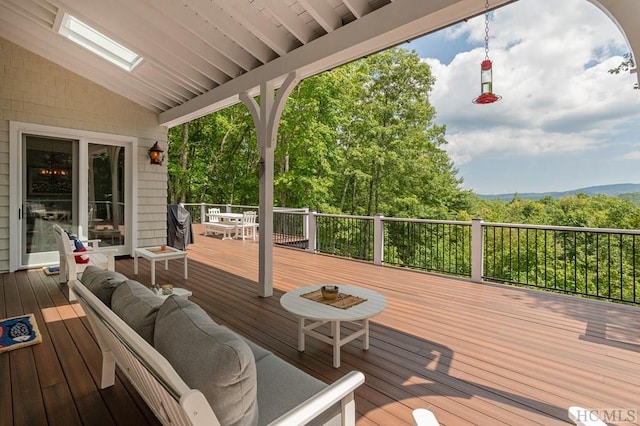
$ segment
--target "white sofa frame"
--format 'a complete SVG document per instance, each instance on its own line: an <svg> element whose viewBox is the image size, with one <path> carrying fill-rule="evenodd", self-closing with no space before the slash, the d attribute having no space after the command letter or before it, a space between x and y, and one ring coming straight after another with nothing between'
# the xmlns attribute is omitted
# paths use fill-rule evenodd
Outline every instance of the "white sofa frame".
<svg viewBox="0 0 640 426"><path fill-rule="evenodd" d="M132 329L78 280L70 280L70 291L74 292L91 325L102 352L103 360L102 364L101 385L103 389L113 385L115 378L115 365L119 366L121 371L128 379L161 422L166 425L199 425L216 426L220 424L212 408L200 390L189 388L180 377L166 359ZM309 422L338 402L341 402L341 425L348 426L355 426L355 409L354 390L364 382L364 376L361 372L353 371L343 377L273 421L269 425L303 425Z"/></svg>

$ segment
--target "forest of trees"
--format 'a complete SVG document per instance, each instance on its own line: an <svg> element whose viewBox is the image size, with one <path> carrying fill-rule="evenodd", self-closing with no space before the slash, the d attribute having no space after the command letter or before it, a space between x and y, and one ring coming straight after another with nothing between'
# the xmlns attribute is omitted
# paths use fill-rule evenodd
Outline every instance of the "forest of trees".
<svg viewBox="0 0 640 426"><path fill-rule="evenodd" d="M587 196L580 195L559 199L546 198L536 201L515 198L509 202L482 200L462 188L462 180L444 149L446 127L434 124L436 110L429 104L429 96L434 80L429 66L414 52L397 47L305 80L298 84L287 101L280 125L275 156L274 202L276 206L305 207L321 212L366 215L381 213L386 216L411 218L467 220L481 216L485 221L631 229L640 229L640 210L634 202L637 197ZM196 202L258 205L259 187L257 171L259 156L251 114L242 103L169 130L169 202Z"/></svg>
<svg viewBox="0 0 640 426"><path fill-rule="evenodd" d="M470 221L478 216L488 222L603 228L640 229L640 209L637 204L639 194L629 194L625 197L576 195L557 199L550 197L534 200L515 197L509 201L483 199L464 189L462 180L444 148L446 144L446 126L434 123L436 112L428 100L434 79L429 66L414 53L397 47L305 80L298 84L287 101L280 125L275 153L274 204L283 207L307 207L318 212L370 216L380 213L387 217ZM635 265L640 264L635 235L600 238L598 234L539 230L513 231L504 227L492 227L498 230L485 233L485 268L495 280L616 298L627 301L637 300ZM257 205L259 196L258 164L259 156L251 113L242 103L171 129L169 133L169 202L214 203ZM469 228L395 222L385 227L385 263L464 275L469 271ZM341 232L334 221L326 224L332 231L327 235L328 247L321 241L323 251L367 260L371 256L373 243L371 221L362 221ZM325 224L318 223L318 231L321 235Z"/></svg>
<svg viewBox="0 0 640 426"><path fill-rule="evenodd" d="M461 189L461 180L443 147L445 143L445 127L434 125L435 109L429 104L429 93L434 81L429 66L414 53L398 47L305 80L298 85L288 99L280 124L275 155L274 201L277 206L306 207L323 212L368 215L379 213L400 217L456 217L456 212L468 210L470 193ZM169 130L169 202L208 202L242 204L258 204L257 166L259 159L254 128L250 113L244 105L240 104Z"/></svg>

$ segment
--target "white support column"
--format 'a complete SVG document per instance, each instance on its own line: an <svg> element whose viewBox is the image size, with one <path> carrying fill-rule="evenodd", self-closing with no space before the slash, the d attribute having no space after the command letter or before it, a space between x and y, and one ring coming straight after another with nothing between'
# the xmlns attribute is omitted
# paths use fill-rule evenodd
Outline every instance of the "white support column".
<svg viewBox="0 0 640 426"><path fill-rule="evenodd" d="M289 74L276 95L274 82L263 82L260 86L260 104L246 92L240 94L240 99L250 109L256 129L258 146L260 151L259 174L260 178L259 215L259 293L260 297L270 297L273 293L273 191L274 169L274 152L276 144L278 127L284 106L288 96L300 79L300 75L297 71Z"/></svg>
<svg viewBox="0 0 640 426"><path fill-rule="evenodd" d="M482 282L483 270L483 225L482 227L483 220L480 218L475 218L472 220L471 231L471 280L474 282Z"/></svg>
<svg viewBox="0 0 640 426"><path fill-rule="evenodd" d="M384 228L382 219L385 217L379 213L374 216L374 231L373 263L376 265L382 265L384 257Z"/></svg>

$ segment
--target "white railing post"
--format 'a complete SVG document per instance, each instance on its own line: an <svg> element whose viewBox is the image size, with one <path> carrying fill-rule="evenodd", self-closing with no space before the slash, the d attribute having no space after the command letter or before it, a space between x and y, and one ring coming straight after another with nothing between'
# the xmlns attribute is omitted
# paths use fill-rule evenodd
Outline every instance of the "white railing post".
<svg viewBox="0 0 640 426"><path fill-rule="evenodd" d="M309 208L304 206L303 211L304 212L303 219L303 239L309 240Z"/></svg>
<svg viewBox="0 0 640 426"><path fill-rule="evenodd" d="M316 219L317 211L311 211L307 216L307 222L306 226L308 229L308 244L307 251L311 253L316 253L316 247L317 249L316 240Z"/></svg>
<svg viewBox="0 0 640 426"><path fill-rule="evenodd" d="M206 207L205 203L201 203L201 223L205 223L206 213Z"/></svg>
<svg viewBox="0 0 640 426"><path fill-rule="evenodd" d="M232 206L231 204L227 204L226 207L226 213L231 213L232 211Z"/></svg>
<svg viewBox="0 0 640 426"><path fill-rule="evenodd" d="M373 261L374 265L382 265L384 257L384 231L383 220L384 216L379 213L374 216L374 234Z"/></svg>
<svg viewBox="0 0 640 426"><path fill-rule="evenodd" d="M483 220L479 218L472 219L471 232L471 280L474 282L482 282L483 272Z"/></svg>

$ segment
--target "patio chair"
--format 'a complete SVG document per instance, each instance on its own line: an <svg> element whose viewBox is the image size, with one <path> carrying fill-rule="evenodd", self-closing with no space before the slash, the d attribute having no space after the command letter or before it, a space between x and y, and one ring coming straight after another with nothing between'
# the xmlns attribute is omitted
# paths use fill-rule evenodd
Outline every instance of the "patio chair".
<svg viewBox="0 0 640 426"><path fill-rule="evenodd" d="M71 278L75 278L86 269L87 266L92 265L112 271L115 271L115 250L107 249L99 249L97 246L97 241L92 241L90 246L86 251L78 252L74 252L72 245L73 243L66 232L59 224L54 224L53 226L59 257L60 266L59 271L59 283L65 283ZM75 257L82 257L82 260Z"/></svg>
<svg viewBox="0 0 640 426"><path fill-rule="evenodd" d="M219 208L209 208L208 210L207 217L207 221L210 222L216 222L220 221L218 216L221 212Z"/></svg>
<svg viewBox="0 0 640 426"><path fill-rule="evenodd" d="M413 410L412 415L416 426L439 426L439 422L437 420L435 416L430 410L421 408Z"/></svg>
<svg viewBox="0 0 640 426"><path fill-rule="evenodd" d="M258 224L256 223L257 217L257 213L254 211L247 211L243 213L242 222L238 224L236 236L240 235L243 240L247 237L251 237L254 241L256 238Z"/></svg>
<svg viewBox="0 0 640 426"><path fill-rule="evenodd" d="M221 212L219 208L209 208L206 215L207 220L203 223L204 227L204 236L212 235L223 234L223 239L231 239L231 232L236 230L235 228L231 229L227 229L221 222L219 216L218 216Z"/></svg>

